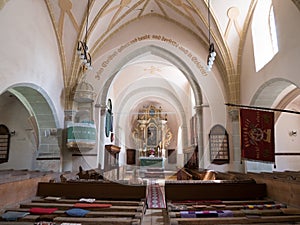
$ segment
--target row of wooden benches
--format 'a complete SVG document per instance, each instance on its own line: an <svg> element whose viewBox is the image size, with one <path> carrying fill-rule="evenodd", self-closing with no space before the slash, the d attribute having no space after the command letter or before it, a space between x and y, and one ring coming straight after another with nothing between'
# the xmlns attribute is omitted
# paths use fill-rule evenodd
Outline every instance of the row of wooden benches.
<svg viewBox="0 0 300 225"><path fill-rule="evenodd" d="M271 172L258 172L260 173L254 172L249 172L246 174L236 172L232 172L226 173L227 175L235 177L239 177L243 179L252 179L258 177L265 179L277 180L277 179L286 181L290 181L299 182L300 180L300 171L273 171Z"/></svg>
<svg viewBox="0 0 300 225"><path fill-rule="evenodd" d="M29 223L33 224L38 221L51 221L56 224L68 223L72 223L88 225L99 224L116 224L140 225L142 221L146 208L146 186L131 186L118 183L108 182L79 182L59 183L39 182L36 197L27 203L20 203L18 207L10 208L6 208L5 212L2 216L6 213L15 212L26 213L11 224L24 223ZM85 212L84 216L70 215L68 212L73 209L79 209ZM0 224L8 222L1 220ZM51 210L51 213L44 211Z"/></svg>
<svg viewBox="0 0 300 225"><path fill-rule="evenodd" d="M194 200L184 201L169 201L167 203L167 209L169 220L171 225L191 225L214 224L252 224L275 223L277 224L282 223L286 224L287 223L295 224L298 222L300 225L300 209L289 207L287 205L276 202L272 200L250 200L228 201L198 201Z"/></svg>
<svg viewBox="0 0 300 225"><path fill-rule="evenodd" d="M166 182L165 189L167 204L167 211L171 225L180 225L225 224L253 224L274 223L278 224L282 223L286 224L288 223L293 224L300 223L300 208L291 207L288 205L268 198L267 185L262 183L251 182L251 179L241 179L242 182L225 181L218 184L214 182L192 182L188 181L172 182ZM250 182L245 182L247 180Z"/></svg>
<svg viewBox="0 0 300 225"><path fill-rule="evenodd" d="M268 197L267 189L267 185L263 183L258 183L246 179L247 182L232 181L208 181L204 182L198 181L165 181L165 197L168 204L166 210L170 224L241 224L282 222L300 223L299 211L289 207L285 208L283 203L281 206L278 202L264 200ZM64 223L77 223L85 225L94 224L141 224L146 207L146 193L147 187L144 185L136 186L110 182L81 182L56 183L42 182L38 183L37 198L27 203L23 203L17 208L8 210L16 210L22 212L29 212L33 208L57 208L53 214L52 221L58 224ZM90 211L83 217L74 217L66 214L67 210L73 208L80 198L96 198L95 204L110 204L110 207L102 208L84 208ZM19 220L24 223L36 221L45 218L49 219L49 215L36 215L30 214ZM220 211L231 212L231 217L216 217ZM215 217L205 218L204 212L205 213ZM49 198L49 196L56 196L56 198Z"/></svg>
<svg viewBox="0 0 300 225"><path fill-rule="evenodd" d="M95 224L125 224L136 225L141 224L145 209L145 201L133 201L101 200L97 200L92 203L86 203L88 204L81 203L81 205L85 205L84 210L87 210L87 214L83 217L73 216L68 215L67 212L70 209L74 209L76 205L79 201L74 199L67 199L53 200L53 201L42 198L38 198L29 203L25 203L21 204L19 208L7 209L6 212L25 212L30 214L18 219L18 222L34 222L43 220L48 221L52 221L58 223L66 222L70 223ZM50 214L40 214L30 213L34 209L55 209L55 211ZM108 207L93 207L96 205L112 205Z"/></svg>

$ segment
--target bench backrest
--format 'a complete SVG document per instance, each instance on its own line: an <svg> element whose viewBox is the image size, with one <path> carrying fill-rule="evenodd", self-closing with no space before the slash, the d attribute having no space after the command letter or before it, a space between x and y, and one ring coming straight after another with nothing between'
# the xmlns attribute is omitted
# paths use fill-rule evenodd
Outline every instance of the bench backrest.
<svg viewBox="0 0 300 225"><path fill-rule="evenodd" d="M266 184L250 183L192 183L185 182L181 183L165 183L165 190L166 200L180 201L189 200L241 200L262 199L267 197Z"/></svg>
<svg viewBox="0 0 300 225"><path fill-rule="evenodd" d="M41 196L43 197L50 196L54 196L68 198L72 199L83 198L89 198L119 200L140 200L146 198L146 186L144 185L139 186L127 185L116 183L111 182L101 183L78 182L70 183L51 183L41 182L38 183L37 196Z"/></svg>

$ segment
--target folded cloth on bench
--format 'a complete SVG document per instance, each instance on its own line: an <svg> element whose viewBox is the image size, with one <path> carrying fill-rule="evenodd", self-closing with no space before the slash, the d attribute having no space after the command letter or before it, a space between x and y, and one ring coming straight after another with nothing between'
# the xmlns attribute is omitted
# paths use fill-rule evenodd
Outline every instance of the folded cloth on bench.
<svg viewBox="0 0 300 225"><path fill-rule="evenodd" d="M217 217L233 217L233 214L231 210L217 210L215 211L181 211L180 214L181 218L200 218Z"/></svg>
<svg viewBox="0 0 300 225"><path fill-rule="evenodd" d="M103 204L87 203L75 203L73 206L73 207L78 208L109 208L113 205L109 204Z"/></svg>
<svg viewBox="0 0 300 225"><path fill-rule="evenodd" d="M70 216L73 217L84 217L84 216L91 211L83 209L77 208L73 208L68 210L65 212L65 213Z"/></svg>
<svg viewBox="0 0 300 225"><path fill-rule="evenodd" d="M6 220L7 221L16 221L17 219L25 217L27 215L29 215L29 213L27 212L9 211L8 211L3 214L2 215L2 219Z"/></svg>
<svg viewBox="0 0 300 225"><path fill-rule="evenodd" d="M181 211L180 214L181 214L181 218L200 218L205 217L203 218L212 217L218 217L218 215L217 211Z"/></svg>
<svg viewBox="0 0 300 225"><path fill-rule="evenodd" d="M216 211L218 212L218 217L233 217L234 216L232 211L230 210L224 210L220 211Z"/></svg>
<svg viewBox="0 0 300 225"><path fill-rule="evenodd" d="M44 198L45 200L56 201L60 200L62 198L60 197L52 196L48 196Z"/></svg>
<svg viewBox="0 0 300 225"><path fill-rule="evenodd" d="M284 204L280 204L282 203L278 204L266 204L250 205L244 205L244 209L277 209L286 208L288 207Z"/></svg>
<svg viewBox="0 0 300 225"><path fill-rule="evenodd" d="M61 223L61 225L83 225L80 223L69 223L63 222L65 223Z"/></svg>
<svg viewBox="0 0 300 225"><path fill-rule="evenodd" d="M196 212L194 211L181 211L180 214L181 218L196 218Z"/></svg>
<svg viewBox="0 0 300 225"><path fill-rule="evenodd" d="M42 221L34 223L34 225L55 225L55 223L53 222L45 221Z"/></svg>
<svg viewBox="0 0 300 225"><path fill-rule="evenodd" d="M95 202L96 199L92 198L81 198L80 197L79 202L84 202L91 203Z"/></svg>
<svg viewBox="0 0 300 225"><path fill-rule="evenodd" d="M57 208L48 208L34 207L35 208L30 208L29 212L31 213L29 214L51 214L59 209Z"/></svg>
<svg viewBox="0 0 300 225"><path fill-rule="evenodd" d="M172 211L174 211L187 210L187 206L185 205L176 205L171 203L167 205L169 206L167 207L170 207Z"/></svg>

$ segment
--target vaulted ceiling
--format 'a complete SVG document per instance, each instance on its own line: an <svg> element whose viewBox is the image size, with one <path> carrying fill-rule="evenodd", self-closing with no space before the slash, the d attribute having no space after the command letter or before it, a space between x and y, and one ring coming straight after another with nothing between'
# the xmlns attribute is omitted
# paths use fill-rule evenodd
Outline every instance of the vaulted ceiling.
<svg viewBox="0 0 300 225"><path fill-rule="evenodd" d="M195 35L201 44L207 50L209 46L209 28L211 32L211 40L215 45L218 57L215 63L221 72L221 74L224 84L234 83L233 78L238 73L239 57L239 52L244 41L249 22L257 0L246 0L242 1L234 0L225 1L207 0L103 0L86 0L82 1L72 0L45 0L56 34L62 63L65 87L71 89L75 86L77 81L81 75L76 50L78 40L83 40L86 36L88 47L93 59L94 67L98 67L94 63L103 63L98 59L109 50L113 46L106 44L117 36L120 30L124 30L135 22L147 18L158 18L169 22ZM234 99L238 98L239 92L235 93L231 93ZM231 88L227 87L228 92L239 89L235 87ZM160 62L156 60L154 67L159 67ZM206 61L207 53L202 60ZM150 66L145 64L145 69ZM159 23L154 25L159 27ZM121 43L115 43L116 46Z"/></svg>
<svg viewBox="0 0 300 225"><path fill-rule="evenodd" d="M167 21L179 27L196 36L200 43L207 50L209 46L209 28L211 32L211 40L215 45L217 53L216 67L220 73L227 90L234 101L240 96L238 90L239 84L236 80L236 76L240 74L239 68L243 46L255 6L258 0L228 0L224 1L216 0L109 0L44 0L48 10L56 36L63 69L64 84L67 89L71 90L76 84L81 76L76 50L78 41L87 38L88 47L93 59L94 68L97 68L97 64L103 63L99 59L108 51L113 48L111 40L116 40L121 30L126 31L126 28L138 21L147 18L158 18L162 20ZM168 73L160 68L166 68L166 62L162 59L149 55L149 57L144 56L139 60L131 64L143 69L134 69L137 77L148 71L150 73ZM10 0L1 0L0 7L4 7L5 2ZM292 0L299 9L300 4L298 0ZM206 60L207 55L203 55L203 61ZM121 43L115 43L116 47ZM97 77L97 71L93 72Z"/></svg>
<svg viewBox="0 0 300 225"><path fill-rule="evenodd" d="M89 49L93 59L94 68L97 68L97 63L102 63L100 59L108 50L121 44L119 43L111 44L112 39L118 40L119 31L126 29L137 21L147 18L158 18L169 22L195 35L203 47L208 49L209 45L209 29L211 32L211 40L215 45L217 56L215 64L220 72L221 76L229 97L232 102L238 101L239 97L239 79L236 78L240 75L240 62L246 35L250 25L251 18L258 0L228 0L224 1L216 0L100 0L45 0L56 34L62 62L65 87L72 90L81 75L78 60L76 53L77 42L86 38ZM132 69L138 77L147 71L151 72L160 70L165 67L165 61L149 55L149 57L144 57L133 64L139 68ZM300 7L299 0L292 0L297 7ZM99 76L98 71L94 71L95 76ZM207 55L203 55L203 61L206 60ZM153 26L159 27L159 23ZM137 27L134 29L141 29Z"/></svg>

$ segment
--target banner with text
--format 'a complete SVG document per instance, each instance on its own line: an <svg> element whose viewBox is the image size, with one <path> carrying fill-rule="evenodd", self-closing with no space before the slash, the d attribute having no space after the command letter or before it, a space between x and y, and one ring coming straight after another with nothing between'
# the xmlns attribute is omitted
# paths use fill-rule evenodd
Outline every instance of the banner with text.
<svg viewBox="0 0 300 225"><path fill-rule="evenodd" d="M274 112L262 111L258 110L246 109L240 109L241 143L241 155L242 159L269 162L275 162L274 131Z"/></svg>

